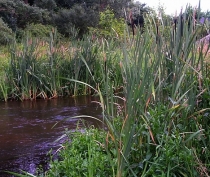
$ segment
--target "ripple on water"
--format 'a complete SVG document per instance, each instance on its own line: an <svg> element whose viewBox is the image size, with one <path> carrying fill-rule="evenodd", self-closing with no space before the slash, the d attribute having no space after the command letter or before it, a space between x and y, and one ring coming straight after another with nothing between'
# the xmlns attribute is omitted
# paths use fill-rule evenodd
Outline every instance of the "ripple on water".
<svg viewBox="0 0 210 177"><path fill-rule="evenodd" d="M46 155L52 147L53 154L55 153L61 143L66 140L62 139L56 143L55 140L65 133L64 131L66 128L70 130L74 130L76 128L78 119L74 119L70 118L75 116L82 115L91 115L96 117L100 117L101 111L96 109L97 104L91 104L91 99L88 97L82 97L76 101L72 98L64 99L57 99L48 101L24 102L16 102L0 103L0 170L6 170L18 172L20 168L21 169L32 173L36 172L34 170L42 164L45 170L48 166L47 162L50 158ZM4 173L0 172L0 176L6 177L11 176Z"/></svg>

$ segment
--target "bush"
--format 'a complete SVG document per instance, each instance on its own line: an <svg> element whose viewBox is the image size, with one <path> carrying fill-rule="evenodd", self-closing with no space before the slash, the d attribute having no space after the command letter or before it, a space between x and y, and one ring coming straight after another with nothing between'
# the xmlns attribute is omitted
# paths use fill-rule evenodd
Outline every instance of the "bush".
<svg viewBox="0 0 210 177"><path fill-rule="evenodd" d="M74 132L72 136L68 137L72 140L64 144L64 148L60 152L60 161L56 160L50 163L50 170L48 171L46 176L52 177L57 176L66 176L70 177L81 176L96 176L101 177L108 176L112 176L113 170L108 156L102 143L104 142L105 133L104 131L100 131L96 129L89 129L82 133L79 131Z"/></svg>
<svg viewBox="0 0 210 177"><path fill-rule="evenodd" d="M53 0L35 0L34 3L34 5L38 7L43 9L54 10L57 6L55 1Z"/></svg>
<svg viewBox="0 0 210 177"><path fill-rule="evenodd" d="M0 19L0 32L1 30L0 37L0 44L3 45L7 44L8 42L12 40L13 36L12 30L7 26L1 18Z"/></svg>
<svg viewBox="0 0 210 177"><path fill-rule="evenodd" d="M16 9L15 9L17 16L17 26L20 28L24 28L28 25L26 24L35 23L41 23L43 22L42 13L43 10L37 7L33 7L22 2L17 2L16 5Z"/></svg>
<svg viewBox="0 0 210 177"><path fill-rule="evenodd" d="M53 15L54 22L60 32L66 36L70 36L72 32L72 28L74 28L74 27L79 30L79 35L83 35L84 33L88 32L88 27L94 27L97 25L98 21L98 13L93 10L90 8L84 8L84 7L79 5L75 5L70 9L61 9L57 14Z"/></svg>
<svg viewBox="0 0 210 177"><path fill-rule="evenodd" d="M31 32L29 33L34 37L41 37L39 38L45 37L49 37L49 35L53 28L53 26L40 24L34 24L34 23L27 25L27 27L25 29L25 31Z"/></svg>
<svg viewBox="0 0 210 177"><path fill-rule="evenodd" d="M15 7L16 5L14 1L10 0L1 0L0 3L0 18L2 18L2 19L8 26L10 28L14 31L16 30L16 26L17 26L16 22L17 22L15 11Z"/></svg>
<svg viewBox="0 0 210 177"><path fill-rule="evenodd" d="M122 37L124 36L125 24L124 19L120 18L115 18L115 14L114 14L113 10L112 10L108 8L104 12L100 12L99 28L98 29L94 28L90 28L91 32L97 34L98 36L102 36L106 38L113 37L113 36Z"/></svg>
<svg viewBox="0 0 210 177"><path fill-rule="evenodd" d="M10 1L3 0L1 1L0 2L0 6L1 10L0 12L0 16L9 27L14 31L18 30L18 28L21 28L23 29L28 25L26 24L35 23L50 24L52 20L51 19L50 12L47 10L25 4L24 2L19 0L15 1L9 0Z"/></svg>

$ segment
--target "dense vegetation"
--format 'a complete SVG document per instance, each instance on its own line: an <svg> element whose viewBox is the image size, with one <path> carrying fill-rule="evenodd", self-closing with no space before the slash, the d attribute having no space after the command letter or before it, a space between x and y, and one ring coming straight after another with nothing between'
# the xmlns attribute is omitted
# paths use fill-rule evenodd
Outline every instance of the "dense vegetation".
<svg viewBox="0 0 210 177"><path fill-rule="evenodd" d="M21 99L52 98L62 95L92 94L99 97L102 110L104 129L98 130L91 127L82 131L79 129L75 132L66 132L67 140L59 151L60 159L50 162L50 170L36 176L114 176L120 177L137 176L178 176L182 177L209 176L210 162L210 150L208 146L210 142L210 102L209 43L204 40L199 41L201 34L209 28L206 23L198 24L199 14L189 10L178 17L176 25L171 25L171 19L166 15L156 17L153 12L144 15L144 30L136 30L137 36L132 36L127 25L115 19L122 17L110 7L99 13L98 26L90 26L83 31L79 29L63 25L57 26L58 32L53 24L44 25L45 31L49 31L51 37L44 36L40 38L36 31L21 36L15 40L11 38L9 49L5 48L4 55L0 57L10 59L2 62L0 89L5 101L9 99ZM70 18L82 5L73 7L75 11L56 8L59 6L71 8L72 4L67 5L65 1L55 1L55 7L47 10L55 9L56 15L68 14ZM70 39L62 39L62 35L69 35ZM78 33L85 33L82 37L78 38ZM25 25L29 29L34 29L29 25ZM63 27L70 32L61 30ZM7 27L3 21L1 25ZM86 29L91 31L85 34ZM92 30L98 35L93 35ZM195 24L194 18L198 18Z"/></svg>
<svg viewBox="0 0 210 177"><path fill-rule="evenodd" d="M100 12L102 12L108 7L113 10L114 14L116 18L120 18L124 17L124 13L121 8L126 5L129 0L114 1L100 0L88 0L84 1L78 0L68 0L70 1L62 0L35 0L33 3L27 4L20 0L1 0L0 5L0 17L8 26L11 29L15 32L18 37L22 37L23 33L27 26L32 26L35 24L50 25L57 28L59 32L63 35L67 37L72 35L72 28L77 28L80 36L88 32L90 27L99 27L99 16ZM36 26L35 30L43 30L37 26Z"/></svg>
<svg viewBox="0 0 210 177"><path fill-rule="evenodd" d="M103 51L103 46L106 40L102 41L97 39L105 37L109 41L114 36L120 40L123 38L126 25L122 17L123 15L122 6L126 1L122 4L117 1L89 1L85 2L77 1L34 1L33 6L26 4L22 1L8 1L4 0L0 2L0 27L2 32L0 35L2 46L0 52L1 66L0 99L5 100L24 100L29 99L33 100L39 98L54 98L60 96L84 94L90 94L92 91L88 88L68 81L63 78L69 78L83 81L88 83L92 83L90 75L81 59L86 60L87 64L91 66L91 74L95 73L96 80L100 81L102 77L98 73ZM115 57L121 54L117 51Z"/></svg>

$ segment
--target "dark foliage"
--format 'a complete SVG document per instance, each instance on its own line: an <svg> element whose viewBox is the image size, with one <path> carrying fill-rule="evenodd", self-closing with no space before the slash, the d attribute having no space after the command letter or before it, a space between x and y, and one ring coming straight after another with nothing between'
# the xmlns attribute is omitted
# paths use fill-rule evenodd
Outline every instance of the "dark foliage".
<svg viewBox="0 0 210 177"><path fill-rule="evenodd" d="M71 8L72 9L60 9L58 13L53 15L53 18L55 26L58 28L59 32L63 33L66 36L71 35L72 28L75 28L79 30L79 35L81 35L88 31L88 27L93 27L97 25L98 24L99 16L98 12L97 12L90 8L86 8L82 6L78 5L76 5Z"/></svg>
<svg viewBox="0 0 210 177"><path fill-rule="evenodd" d="M0 16L2 19L9 27L10 28L14 31L16 30L17 22L16 14L15 12L15 8L16 4L12 1L2 0L0 2Z"/></svg>
<svg viewBox="0 0 210 177"><path fill-rule="evenodd" d="M56 10L57 5L55 1L56 0L35 0L34 2L34 6L36 6L40 8L49 10L50 11Z"/></svg>
<svg viewBox="0 0 210 177"><path fill-rule="evenodd" d="M50 23L51 19L50 18L50 12L47 11L47 10L39 8L39 7L30 6L29 4L25 4L23 1L17 0L16 1L10 0L3 0L1 1L0 2L0 16L7 25L14 31L16 31L18 27L19 28L23 29L28 25L26 24L35 23L39 23L46 24Z"/></svg>
<svg viewBox="0 0 210 177"><path fill-rule="evenodd" d="M128 20L128 25L130 25L132 29L133 34L134 36L134 28L140 26L138 27L143 28L144 26L144 15L145 13L149 13L150 9L150 8L145 5L147 4L135 3L134 4L130 4L130 11L128 13L127 22Z"/></svg>
<svg viewBox="0 0 210 177"><path fill-rule="evenodd" d="M12 0L0 0L0 16L2 19L12 31L17 33L17 37L22 35L19 35L28 25L33 24L51 25L58 28L59 32L66 36L72 35L72 28L77 29L80 37L88 31L90 27L97 27L99 24L99 13L104 10L108 7L113 10L116 18L124 17L124 12L123 7L127 6L127 4L130 0L72 0Z"/></svg>
<svg viewBox="0 0 210 177"><path fill-rule="evenodd" d="M98 10L99 5L100 7L101 1L99 0L55 0L56 3L58 7L63 8L69 9L73 7L75 5L79 5L83 6L87 8L91 7L92 8L96 8L96 6Z"/></svg>
<svg viewBox="0 0 210 177"><path fill-rule="evenodd" d="M0 37L0 44L3 45L4 45L11 41L13 37L12 35L12 31L4 22L0 17L0 32L1 30Z"/></svg>

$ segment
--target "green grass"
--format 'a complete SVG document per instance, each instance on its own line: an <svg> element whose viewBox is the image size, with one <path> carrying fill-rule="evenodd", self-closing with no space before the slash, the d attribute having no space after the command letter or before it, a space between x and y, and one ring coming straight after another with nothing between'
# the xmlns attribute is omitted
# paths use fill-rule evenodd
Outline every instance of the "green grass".
<svg viewBox="0 0 210 177"><path fill-rule="evenodd" d="M105 136L105 132L100 131L96 129L89 128L88 130L81 130L84 132L82 133L78 130L73 133L67 133L71 142L67 141L61 148L66 150L61 150L59 153L60 160L56 160L51 162L50 166L50 170L44 175L48 176L67 176L71 177L78 176L90 176L88 177L95 176L112 176L114 171L114 167L110 163L110 161L107 155L106 150L101 142Z"/></svg>

